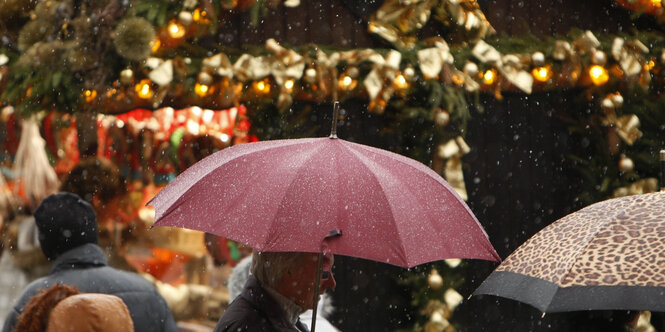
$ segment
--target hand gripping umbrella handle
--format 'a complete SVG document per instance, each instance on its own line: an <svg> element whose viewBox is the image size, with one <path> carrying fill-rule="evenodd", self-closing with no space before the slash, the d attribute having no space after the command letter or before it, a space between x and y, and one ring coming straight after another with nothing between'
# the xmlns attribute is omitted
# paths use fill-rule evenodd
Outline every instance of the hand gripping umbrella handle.
<svg viewBox="0 0 665 332"><path fill-rule="evenodd" d="M313 308L311 328L311 332L315 332L316 320L317 314L320 284L322 272L323 252L323 244L322 249L318 254L317 273L315 283L315 290L313 300ZM330 231L328 235L324 238L323 242L330 238L343 235L340 230L335 229ZM338 106L338 102L336 102L337 108Z"/></svg>

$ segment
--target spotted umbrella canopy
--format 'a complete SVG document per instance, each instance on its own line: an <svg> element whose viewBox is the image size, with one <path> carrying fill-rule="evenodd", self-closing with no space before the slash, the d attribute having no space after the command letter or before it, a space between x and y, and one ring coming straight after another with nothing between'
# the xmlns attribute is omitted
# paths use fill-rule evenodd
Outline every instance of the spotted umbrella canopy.
<svg viewBox="0 0 665 332"><path fill-rule="evenodd" d="M587 310L642 310L665 311L665 192L660 192L612 199L594 204L562 218L539 232L523 244L502 263L473 294L495 295L527 303L544 312L557 312Z"/></svg>

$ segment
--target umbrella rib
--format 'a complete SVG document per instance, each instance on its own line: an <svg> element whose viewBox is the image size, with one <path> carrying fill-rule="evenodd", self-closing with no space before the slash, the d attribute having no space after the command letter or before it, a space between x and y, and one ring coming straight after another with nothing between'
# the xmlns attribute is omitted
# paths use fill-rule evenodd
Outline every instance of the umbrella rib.
<svg viewBox="0 0 665 332"><path fill-rule="evenodd" d="M579 255L576 255L576 257L570 265L566 272L561 279L562 283L570 274L571 276L572 269L580 259L580 258L590 245L593 240L600 231L605 228L606 225L612 221L608 217L606 220L602 221L596 231L590 234L589 238L587 242L581 250ZM562 288L560 286L557 292ZM562 223L562 220L558 221ZM586 209L589 207L585 208Z"/></svg>
<svg viewBox="0 0 665 332"><path fill-rule="evenodd" d="M439 175L435 173L432 169L417 161L395 153L395 156L404 157L401 159L395 158L390 154L388 154L389 151L376 148L369 146L348 142L346 142L355 147L361 148L367 151L374 152L415 169L418 170L418 167L422 167L431 171L432 172L420 172L428 175L432 179L442 184L449 189L449 191L461 201L464 201L454 189ZM489 236L468 206L463 204L466 213L475 221L477 225L488 240L489 240Z"/></svg>
<svg viewBox="0 0 665 332"><path fill-rule="evenodd" d="M376 181L382 189L384 187L381 181L366 163L364 158L359 158L359 153L352 149L353 146L358 146L357 145L351 145L345 146L345 152L351 154L357 158L360 162L376 180ZM402 232L395 232L400 238L399 245L402 252L405 264L406 266L408 263L408 252L404 246L404 242L402 238ZM385 190L382 190L381 193L385 199L389 207L391 212L391 216L393 221L396 219L393 207L385 193ZM394 177L389 171L389 174L394 178L401 184L401 182L398 177ZM398 227L397 223L393 222L392 224L395 229L399 228Z"/></svg>
<svg viewBox="0 0 665 332"><path fill-rule="evenodd" d="M307 164L309 160L311 160L322 147L319 145L313 145L317 149L313 149L309 156L302 162L300 166L296 172L292 179L297 179ZM265 233L264 243L266 238L271 238L270 234L273 234L275 227L277 227L276 223L270 222L267 230ZM284 191L284 195L282 195L282 200L280 203L280 207L287 199L287 194L294 185L294 181L291 181L288 187ZM273 216L272 215L271 220L274 220L275 216L279 211L279 209L276 209Z"/></svg>

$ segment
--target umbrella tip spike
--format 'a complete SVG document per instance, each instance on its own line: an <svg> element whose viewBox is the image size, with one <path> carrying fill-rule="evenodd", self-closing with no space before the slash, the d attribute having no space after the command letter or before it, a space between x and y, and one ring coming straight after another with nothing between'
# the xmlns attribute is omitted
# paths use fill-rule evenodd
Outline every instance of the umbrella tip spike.
<svg viewBox="0 0 665 332"><path fill-rule="evenodd" d="M339 118L339 111L340 105L339 101L335 101L333 107L333 111L332 124L330 138L337 138L337 125Z"/></svg>

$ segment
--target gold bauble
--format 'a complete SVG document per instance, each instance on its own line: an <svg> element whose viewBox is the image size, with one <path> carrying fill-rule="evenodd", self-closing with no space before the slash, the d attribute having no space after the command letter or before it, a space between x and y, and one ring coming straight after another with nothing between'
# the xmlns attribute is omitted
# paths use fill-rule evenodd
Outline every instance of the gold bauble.
<svg viewBox="0 0 665 332"><path fill-rule="evenodd" d="M133 72L132 70L128 68L121 71L119 80L120 80L121 83L125 85L131 84L134 76L133 77Z"/></svg>
<svg viewBox="0 0 665 332"><path fill-rule="evenodd" d="M463 72L467 75L471 77L474 77L478 75L479 71L478 65L476 63L472 62L466 62L463 68Z"/></svg>
<svg viewBox="0 0 665 332"><path fill-rule="evenodd" d="M315 82L317 76L317 72L316 69L310 67L306 69L304 75L304 79L307 83L311 83Z"/></svg>
<svg viewBox="0 0 665 332"><path fill-rule="evenodd" d="M605 52L599 50L595 50L592 56L592 61L593 63L601 66L605 65L607 61L607 57L605 53Z"/></svg>
<svg viewBox="0 0 665 332"><path fill-rule="evenodd" d="M440 108L438 108L436 112L435 119L436 126L437 125L441 127L444 127L450 123L450 115L447 111Z"/></svg>
<svg viewBox="0 0 665 332"><path fill-rule="evenodd" d="M443 279L436 269L432 269L431 273L429 275L427 280L429 287L435 290L441 289L443 285Z"/></svg>
<svg viewBox="0 0 665 332"><path fill-rule="evenodd" d="M209 85L212 83L213 79L213 77L207 72L203 71L198 74L198 82L205 85Z"/></svg>
<svg viewBox="0 0 665 332"><path fill-rule="evenodd" d="M624 155L622 155L618 165L619 169L623 172L629 172L634 170L634 162L629 158Z"/></svg>
<svg viewBox="0 0 665 332"><path fill-rule="evenodd" d="M187 26L191 24L193 20L193 16L191 12L187 11L181 11L178 15L178 20L185 26Z"/></svg>
<svg viewBox="0 0 665 332"><path fill-rule="evenodd" d="M539 52L534 52L531 57L532 63L534 66L539 67L543 66L545 63L545 55L541 52L537 51Z"/></svg>

